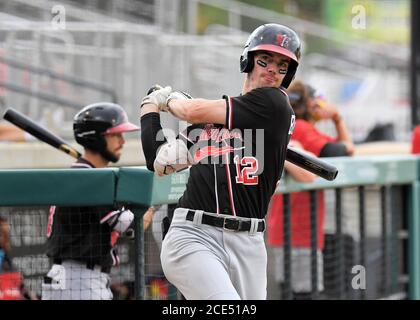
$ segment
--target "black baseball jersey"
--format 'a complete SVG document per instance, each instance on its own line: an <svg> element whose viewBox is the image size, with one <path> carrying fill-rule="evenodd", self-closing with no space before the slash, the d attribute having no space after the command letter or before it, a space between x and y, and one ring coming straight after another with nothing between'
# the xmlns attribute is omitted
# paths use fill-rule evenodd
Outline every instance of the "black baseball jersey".
<svg viewBox="0 0 420 320"><path fill-rule="evenodd" d="M199 163L192 166L186 189L178 204L179 207L187 208L251 218L263 218L266 214L269 201L275 190L282 173L289 140L294 127L294 114L285 92L281 89L266 87L253 90L244 95L237 97L224 96L227 105L226 126L209 124L193 125L189 126L179 137L185 141L195 161Z"/></svg>
<svg viewBox="0 0 420 320"><path fill-rule="evenodd" d="M114 246L119 234L112 230L112 226L108 223L110 219L115 218L121 211L109 206L71 207L59 207L51 206L48 220L47 233L47 256L54 259L67 260L75 260L92 264L99 265L106 268L119 264L119 259ZM79 158L72 166L72 168L93 168L92 164L83 158Z"/></svg>

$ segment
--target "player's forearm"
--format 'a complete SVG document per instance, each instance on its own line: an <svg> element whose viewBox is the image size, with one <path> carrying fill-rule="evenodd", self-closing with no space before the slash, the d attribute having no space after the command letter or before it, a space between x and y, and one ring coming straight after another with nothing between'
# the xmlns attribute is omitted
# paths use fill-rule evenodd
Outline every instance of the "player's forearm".
<svg viewBox="0 0 420 320"><path fill-rule="evenodd" d="M143 152L145 156L147 168L152 171L154 171L154 166L153 166L158 148L164 143L167 142L162 132L162 128L160 122L160 118L159 113L155 112L149 112L144 114L141 118L141 137ZM146 107L148 105L144 105L142 109Z"/></svg>
<svg viewBox="0 0 420 320"><path fill-rule="evenodd" d="M0 141L10 141L14 142L17 141L25 141L25 132L14 125L0 124Z"/></svg>
<svg viewBox="0 0 420 320"><path fill-rule="evenodd" d="M152 207L150 207L143 216L143 230L147 230L150 225L152 222L153 217L155 212L155 209Z"/></svg>
<svg viewBox="0 0 420 320"><path fill-rule="evenodd" d="M333 121L334 121L337 133L337 140L345 144L346 145L347 153L348 155L352 155L354 152L354 145L350 135L341 116L337 116Z"/></svg>
<svg viewBox="0 0 420 320"><path fill-rule="evenodd" d="M226 120L226 103L224 99L216 100L196 99L184 100L180 100L174 99L169 102L169 108L171 113L180 120L184 120L190 123L206 123L225 124Z"/></svg>
<svg viewBox="0 0 420 320"><path fill-rule="evenodd" d="M284 167L293 178L295 180L298 182L306 183L310 183L314 181L316 179L316 175L306 170L301 168L286 160L284 164Z"/></svg>
<svg viewBox="0 0 420 320"><path fill-rule="evenodd" d="M177 118L181 120L183 120L189 122L189 109L193 107L191 105L192 100L173 99L169 101L168 106L170 113Z"/></svg>

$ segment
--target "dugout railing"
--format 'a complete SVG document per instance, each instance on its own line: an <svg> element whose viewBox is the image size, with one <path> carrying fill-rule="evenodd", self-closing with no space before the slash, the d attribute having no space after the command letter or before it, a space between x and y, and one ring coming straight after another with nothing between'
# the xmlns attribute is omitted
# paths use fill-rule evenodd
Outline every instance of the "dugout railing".
<svg viewBox="0 0 420 320"><path fill-rule="evenodd" d="M290 193L300 191L312 193L318 190L325 190L326 234L329 238L324 256L324 292L318 292L317 286L312 285L311 299L366 299L399 298L420 299L420 160L414 156L402 155L327 159L339 168L339 176L332 182L317 178L314 183L300 184L289 178L282 179L277 191L285 196L284 225L284 298L291 298L291 279L295 269L291 265L291 233L287 202ZM51 169L0 170L0 215L9 220L11 226L12 254L16 267L23 275L28 288L40 296L40 281L50 267L50 262L45 255L45 233L49 205L88 206L122 204L136 212L135 239L121 239L121 267L113 268L112 277L122 283L129 282L134 289L134 299L175 299L180 296L172 293L174 288L166 288L163 296L158 282L150 282L150 269L146 265L152 257L156 261L159 255L156 248L151 249L145 248L145 238L142 216L149 206L176 203L183 192L188 178L188 171L162 178L156 177L144 167L123 167L92 170L78 169ZM317 283L319 272L315 253L315 233L317 222L316 202L311 205L311 258L310 271L312 284ZM365 285L359 273L352 273L354 265L365 267ZM357 276L358 287L351 286ZM278 298L269 294L269 298ZM310 197L315 202L316 197Z"/></svg>
<svg viewBox="0 0 420 320"><path fill-rule="evenodd" d="M284 242L284 299L292 298L292 286L291 281L295 268L292 264L290 193L299 191L308 192L311 203L310 208L310 265L311 299L388 299L419 298L419 240L419 220L420 209L419 204L420 192L418 184L419 160L412 156L377 156L373 157L339 158L328 160L337 165L340 173L333 183L318 178L314 183L306 184L295 183L290 177L277 190L283 194L284 206L283 224ZM324 233L325 245L323 252L323 273L324 290L320 293L317 285L320 275L316 252L316 236L318 213L316 192L324 189L325 211Z"/></svg>

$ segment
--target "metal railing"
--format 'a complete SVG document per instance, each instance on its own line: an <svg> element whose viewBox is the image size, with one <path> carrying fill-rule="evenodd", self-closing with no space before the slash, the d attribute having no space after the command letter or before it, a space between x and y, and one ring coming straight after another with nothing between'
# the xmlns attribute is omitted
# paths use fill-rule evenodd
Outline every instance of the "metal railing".
<svg viewBox="0 0 420 320"><path fill-rule="evenodd" d="M117 95L115 90L110 87L103 84L90 81L77 77L65 74L60 74L50 69L43 67L38 67L19 61L13 59L7 58L0 56L0 62L9 66L15 68L27 71L34 74L43 75L55 80L63 81L74 85L91 89L95 91L102 92L108 94L114 103L118 102L117 101ZM3 85L6 89L13 90L9 87Z"/></svg>

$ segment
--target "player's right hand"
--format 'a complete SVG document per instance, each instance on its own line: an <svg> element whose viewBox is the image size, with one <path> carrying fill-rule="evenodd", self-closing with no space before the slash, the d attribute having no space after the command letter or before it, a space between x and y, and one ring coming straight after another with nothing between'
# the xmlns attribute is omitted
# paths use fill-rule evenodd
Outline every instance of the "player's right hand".
<svg viewBox="0 0 420 320"><path fill-rule="evenodd" d="M189 94L183 91L174 91L170 93L167 100L167 104L173 99L182 99L180 100L192 99L192 96Z"/></svg>
<svg viewBox="0 0 420 320"><path fill-rule="evenodd" d="M166 100L167 102L168 97L170 94L172 89L170 86L166 86L166 87L158 89L145 96L142 100L141 105L141 107L146 104L150 103L155 105L158 107L159 111L167 111ZM150 89L149 92L151 91Z"/></svg>

